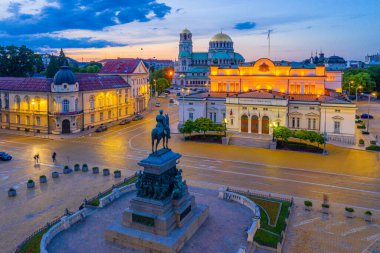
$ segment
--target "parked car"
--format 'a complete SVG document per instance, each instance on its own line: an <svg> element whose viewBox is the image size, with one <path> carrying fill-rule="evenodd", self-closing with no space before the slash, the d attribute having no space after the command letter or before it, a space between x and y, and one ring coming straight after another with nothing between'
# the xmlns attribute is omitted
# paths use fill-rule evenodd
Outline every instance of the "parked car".
<svg viewBox="0 0 380 253"><path fill-rule="evenodd" d="M174 99L170 99L169 102L170 103L174 103Z"/></svg>
<svg viewBox="0 0 380 253"><path fill-rule="evenodd" d="M137 114L137 115L133 117L133 121L137 121L143 119L144 116L140 114Z"/></svg>
<svg viewBox="0 0 380 253"><path fill-rule="evenodd" d="M155 107L160 107L161 106L160 102L156 102L155 105Z"/></svg>
<svg viewBox="0 0 380 253"><path fill-rule="evenodd" d="M118 124L122 125L125 125L131 122L132 120L129 118L127 118L123 120Z"/></svg>
<svg viewBox="0 0 380 253"><path fill-rule="evenodd" d="M365 113L361 115L361 118L364 119L369 119L367 118L372 119L374 118L373 115L372 115Z"/></svg>
<svg viewBox="0 0 380 253"><path fill-rule="evenodd" d="M106 126L102 125L98 127L95 131L95 132L99 133L107 130L109 128Z"/></svg>
<svg viewBox="0 0 380 253"><path fill-rule="evenodd" d="M10 161L12 158L12 156L4 152L0 152L0 160L5 161Z"/></svg>

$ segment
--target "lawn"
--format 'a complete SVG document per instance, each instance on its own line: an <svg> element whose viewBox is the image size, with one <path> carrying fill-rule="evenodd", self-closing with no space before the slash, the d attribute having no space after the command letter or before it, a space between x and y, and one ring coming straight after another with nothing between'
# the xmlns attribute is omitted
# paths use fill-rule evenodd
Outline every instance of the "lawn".
<svg viewBox="0 0 380 253"><path fill-rule="evenodd" d="M20 252L23 253L39 253L40 251L40 246L41 240L43 236L48 229L48 227L37 234L26 243L22 248Z"/></svg>
<svg viewBox="0 0 380 253"><path fill-rule="evenodd" d="M281 241L281 233L285 228L285 221L288 215L288 209L291 205L291 203L286 201L282 201L270 198L259 197L254 195L248 195L246 196L256 203L260 208L260 229L258 229L255 235L254 240L261 245L268 246L273 248L277 248L277 244ZM277 214L279 216L276 223Z"/></svg>

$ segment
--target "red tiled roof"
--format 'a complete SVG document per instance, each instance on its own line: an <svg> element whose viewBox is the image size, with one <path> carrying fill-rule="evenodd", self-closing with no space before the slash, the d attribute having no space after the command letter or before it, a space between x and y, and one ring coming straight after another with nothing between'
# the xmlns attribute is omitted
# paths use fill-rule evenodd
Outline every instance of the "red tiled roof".
<svg viewBox="0 0 380 253"><path fill-rule="evenodd" d="M104 74L129 74L133 72L138 65L140 61L141 60L137 59L128 58L126 59L121 59L107 60L104 65L99 72L99 73Z"/></svg>
<svg viewBox="0 0 380 253"><path fill-rule="evenodd" d="M19 91L44 92L48 92L52 89L51 88L52 79L45 78L17 77L0 77L0 90Z"/></svg>
<svg viewBox="0 0 380 253"><path fill-rule="evenodd" d="M130 87L130 86L122 77L118 76L101 76L94 74L77 74L76 77L79 84L79 90L82 91L100 90L105 89L122 88L126 87Z"/></svg>

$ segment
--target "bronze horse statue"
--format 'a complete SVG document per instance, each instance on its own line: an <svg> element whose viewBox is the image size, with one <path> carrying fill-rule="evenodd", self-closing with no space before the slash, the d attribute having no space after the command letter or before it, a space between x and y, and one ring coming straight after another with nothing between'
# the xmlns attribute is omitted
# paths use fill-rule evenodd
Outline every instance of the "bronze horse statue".
<svg viewBox="0 0 380 253"><path fill-rule="evenodd" d="M163 114L163 110L160 110L160 114L156 116L157 126L152 130L151 134L152 146L152 154L157 153L157 149L159 142L160 144L161 139L163 139L163 148L169 149L168 148L168 140L170 137L169 117L167 113L164 117Z"/></svg>

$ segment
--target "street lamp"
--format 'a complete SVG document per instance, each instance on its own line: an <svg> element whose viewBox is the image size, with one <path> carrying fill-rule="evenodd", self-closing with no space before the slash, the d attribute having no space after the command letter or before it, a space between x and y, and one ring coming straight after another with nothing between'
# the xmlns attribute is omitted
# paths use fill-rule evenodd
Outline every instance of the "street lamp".
<svg viewBox="0 0 380 253"><path fill-rule="evenodd" d="M226 137L227 125L228 121L227 118L225 118L223 119L224 127L224 137Z"/></svg>
<svg viewBox="0 0 380 253"><path fill-rule="evenodd" d="M357 88L356 86L356 94L355 92L356 96L356 104L358 102L357 97L358 94L357 93L358 89L362 89L362 87L360 84Z"/></svg>
<svg viewBox="0 0 380 253"><path fill-rule="evenodd" d="M352 80L350 81L349 82L349 91L348 92L350 97L350 93L351 87L354 83L354 81Z"/></svg>
<svg viewBox="0 0 380 253"><path fill-rule="evenodd" d="M370 116L370 100L371 96L372 96L376 97L377 93L376 92L372 92L372 93L368 95L368 106L367 121L367 131L369 134L369 128L370 122L369 124L370 120L369 122Z"/></svg>

